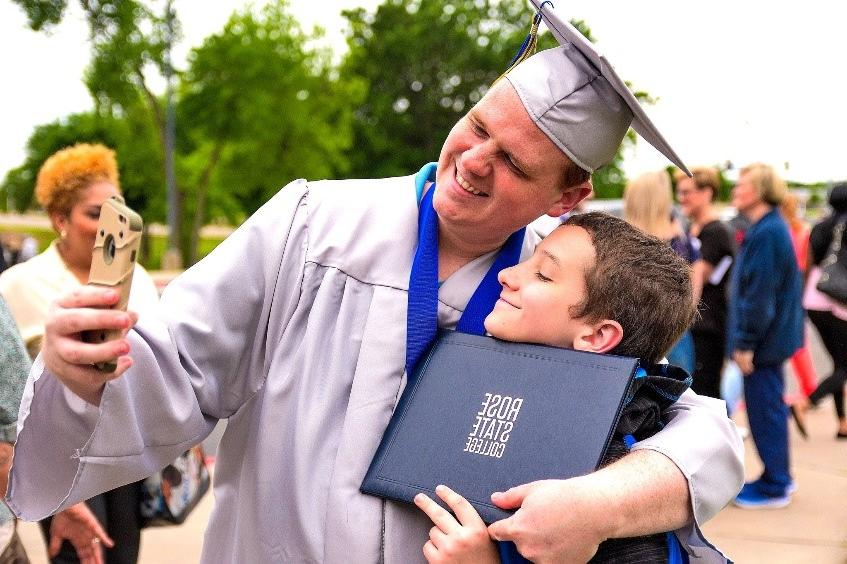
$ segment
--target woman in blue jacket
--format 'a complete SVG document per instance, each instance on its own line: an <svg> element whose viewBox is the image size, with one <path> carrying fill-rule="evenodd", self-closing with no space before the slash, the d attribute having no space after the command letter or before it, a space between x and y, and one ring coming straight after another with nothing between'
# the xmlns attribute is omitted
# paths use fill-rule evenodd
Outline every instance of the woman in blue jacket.
<svg viewBox="0 0 847 564"><path fill-rule="evenodd" d="M751 222L741 245L732 277L728 342L729 351L745 376L744 387L750 430L765 470L759 479L745 485L734 501L736 505L746 508L783 507L789 503L793 485L789 470L787 418L788 410L783 401L784 386L782 365L802 344L803 335L802 284L787 226L776 208L786 192L785 184L769 165L753 164L743 169L732 195L733 206Z"/></svg>

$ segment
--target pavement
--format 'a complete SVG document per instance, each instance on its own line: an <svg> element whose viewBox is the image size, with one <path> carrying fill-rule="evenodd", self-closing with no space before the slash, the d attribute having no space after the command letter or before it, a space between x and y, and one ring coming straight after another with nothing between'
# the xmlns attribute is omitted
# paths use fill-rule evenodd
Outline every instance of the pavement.
<svg viewBox="0 0 847 564"><path fill-rule="evenodd" d="M836 422L832 402L830 398L808 414L809 440L804 440L789 421L793 478L798 487L789 506L781 509L759 510L746 510L728 506L703 527L706 537L739 564L788 564L803 563L826 564L847 564L847 440L835 440ZM142 533L140 564L191 563L199 561L203 534L212 505L212 495L207 495L183 526L148 529ZM37 524L21 522L19 530L33 564L45 564L47 560L43 542ZM762 468L750 438L745 441L746 476L748 480L757 478ZM812 355L820 377L829 373L831 363L813 335ZM786 385L789 394L796 388L793 377L787 368ZM739 426L747 426L742 412L734 417ZM215 444L207 444L207 451L213 450Z"/></svg>

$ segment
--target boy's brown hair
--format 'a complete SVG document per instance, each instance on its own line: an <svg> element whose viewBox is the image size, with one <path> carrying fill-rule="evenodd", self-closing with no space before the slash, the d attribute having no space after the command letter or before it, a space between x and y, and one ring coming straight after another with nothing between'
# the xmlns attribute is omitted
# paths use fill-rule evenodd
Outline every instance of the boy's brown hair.
<svg viewBox="0 0 847 564"><path fill-rule="evenodd" d="M623 339L610 353L639 358L648 363L659 362L692 322L696 311L693 294L689 264L674 252L668 244L635 228L623 220L600 212L590 212L570 217L564 224L584 228L591 238L595 253L595 263L585 271L586 299L571 312L572 316L594 322L606 319L617 321L623 327Z"/></svg>

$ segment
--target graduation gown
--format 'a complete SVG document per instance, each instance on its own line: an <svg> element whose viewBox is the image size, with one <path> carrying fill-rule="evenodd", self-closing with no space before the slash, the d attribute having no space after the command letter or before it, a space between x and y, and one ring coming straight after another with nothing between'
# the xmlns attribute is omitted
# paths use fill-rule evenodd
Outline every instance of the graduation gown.
<svg viewBox="0 0 847 564"><path fill-rule="evenodd" d="M205 534L203 562L423 562L422 548L432 523L417 508L360 494L359 487L405 382L404 370L408 279L417 242L417 203L414 176L376 180L296 181L285 187L207 257L168 285L157 315L144 316L129 336L134 364L122 377L106 385L99 408L87 404L68 391L37 360L26 388L8 501L14 512L25 519L38 519L97 493L147 476L208 435L220 418L229 420L219 447L214 483L216 506ZM669 412L666 429L635 447L656 449L672 458L688 478L694 511L699 521L709 518L734 496L742 480L740 441L720 402L687 394ZM439 325L452 328L493 259L494 252L466 265L443 283L439 291ZM527 232L522 257L528 257L539 239ZM696 550L697 534L693 526L679 532Z"/></svg>

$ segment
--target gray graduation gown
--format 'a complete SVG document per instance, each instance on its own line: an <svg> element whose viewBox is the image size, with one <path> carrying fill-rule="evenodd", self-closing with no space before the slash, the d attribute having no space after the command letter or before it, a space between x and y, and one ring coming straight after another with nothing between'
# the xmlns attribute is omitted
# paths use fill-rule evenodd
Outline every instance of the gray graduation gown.
<svg viewBox="0 0 847 564"><path fill-rule="evenodd" d="M364 495L357 491L405 382L404 369L408 278L417 241L417 204L413 177L387 179L305 182L290 183L206 258L168 286L156 315L144 315L130 337L134 366L122 377L107 384L99 408L87 404L68 391L36 361L22 401L18 439L8 498L14 513L27 520L39 519L95 494L147 476L208 435L219 419L229 419L219 448L214 487L216 502L204 543L203 562L420 562L430 522L418 509ZM688 393L673 408L666 430L636 447L658 450L672 458L689 480L694 511L700 523L714 514L736 493L742 479L740 442L720 403ZM467 265L444 282L439 292L439 324L454 327L467 301L494 257L488 254ZM679 532L691 550L700 550L695 526ZM523 257L527 257L538 240L528 234Z"/></svg>

